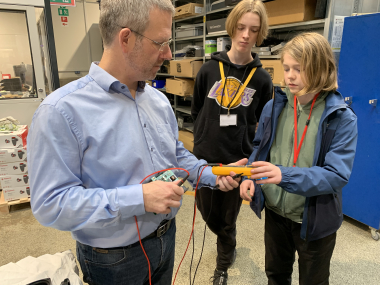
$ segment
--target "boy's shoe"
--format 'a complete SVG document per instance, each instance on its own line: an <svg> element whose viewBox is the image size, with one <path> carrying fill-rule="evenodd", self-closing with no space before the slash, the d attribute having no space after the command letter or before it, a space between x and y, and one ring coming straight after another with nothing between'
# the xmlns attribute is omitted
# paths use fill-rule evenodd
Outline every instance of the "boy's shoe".
<svg viewBox="0 0 380 285"><path fill-rule="evenodd" d="M227 285L227 283L228 275L226 271L223 271L215 269L214 274L214 276L209 279L212 279L213 285Z"/></svg>

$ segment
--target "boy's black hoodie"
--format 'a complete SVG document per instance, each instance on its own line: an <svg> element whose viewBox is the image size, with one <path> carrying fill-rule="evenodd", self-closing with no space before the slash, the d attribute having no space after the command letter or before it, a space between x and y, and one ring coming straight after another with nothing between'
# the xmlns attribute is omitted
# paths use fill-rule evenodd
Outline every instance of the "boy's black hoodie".
<svg viewBox="0 0 380 285"><path fill-rule="evenodd" d="M264 106L272 97L272 81L270 76L267 71L263 69L260 60L256 54L252 52L253 61L243 66L233 64L229 59L226 51L213 53L210 61L204 64L197 75L194 90L192 103L191 114L195 122L194 127L194 146L193 153L199 159L204 159L211 163L221 163L226 164L234 162L243 158L248 158L252 152L253 148L252 144L255 134L256 123L258 122L261 112ZM252 68L257 68L246 88L237 105L230 109L230 114L237 114L237 126L232 126L220 127L220 114L227 114L228 110L223 102L224 108L219 105L221 91L219 94L219 102L216 98L218 94L215 92L220 85L221 78L219 62L223 63L225 78L234 79L233 85L237 86L241 83L241 89ZM232 90L233 88L226 88L226 90Z"/></svg>

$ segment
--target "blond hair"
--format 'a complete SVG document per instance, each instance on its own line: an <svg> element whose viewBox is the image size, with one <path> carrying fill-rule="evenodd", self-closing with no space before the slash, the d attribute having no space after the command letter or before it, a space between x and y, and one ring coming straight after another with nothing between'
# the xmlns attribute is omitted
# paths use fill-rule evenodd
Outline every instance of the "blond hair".
<svg viewBox="0 0 380 285"><path fill-rule="evenodd" d="M175 10L171 0L102 0L100 6L100 13L99 26L104 46L106 47L110 46L114 39L116 33L120 31L122 27L127 27L141 34L143 33L148 25L149 21L150 12L155 8L165 11L171 12L174 16Z"/></svg>
<svg viewBox="0 0 380 285"><path fill-rule="evenodd" d="M236 5L230 13L227 18L226 23L226 28L228 35L232 38L234 37L239 19L246 13L251 12L257 14L260 18L260 28L258 34L256 45L258 46L261 45L264 40L268 35L268 18L265 6L260 0L243 0Z"/></svg>
<svg viewBox="0 0 380 285"><path fill-rule="evenodd" d="M302 80L305 85L304 89L297 93L298 96L307 94L316 93L323 91L334 91L338 88L337 79L337 73L335 61L331 47L327 40L321 35L317 33L303 33L298 35L286 44L281 51L281 61L283 64L284 58L284 54L286 53L296 60L300 65L301 76Z"/></svg>

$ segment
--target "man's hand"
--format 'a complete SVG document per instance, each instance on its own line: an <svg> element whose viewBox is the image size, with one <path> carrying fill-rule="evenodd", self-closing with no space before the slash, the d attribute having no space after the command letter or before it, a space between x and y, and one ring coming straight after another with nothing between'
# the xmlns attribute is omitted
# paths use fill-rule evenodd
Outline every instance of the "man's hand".
<svg viewBox="0 0 380 285"><path fill-rule="evenodd" d="M255 168L254 167L251 171L252 176L249 178L259 180L257 179L266 178L255 182L258 184L278 184L281 182L282 178L282 174L280 168L268 162L262 161L256 161L258 162L253 162L252 164Z"/></svg>
<svg viewBox="0 0 380 285"><path fill-rule="evenodd" d="M251 197L253 197L255 189L254 183L252 180L246 179L248 180L243 181L240 186L240 195L242 199L250 202L252 201ZM250 193L249 191L250 197L247 192L249 189Z"/></svg>
<svg viewBox="0 0 380 285"><path fill-rule="evenodd" d="M217 176L216 183L216 185L219 185L219 189L224 192L226 192L238 187L241 179L240 177L233 179L232 177L236 175L236 173L232 171L230 172L230 176ZM237 165L244 166L247 164L248 160L249 159L245 158L234 163L228 164L231 165Z"/></svg>
<svg viewBox="0 0 380 285"><path fill-rule="evenodd" d="M146 213L147 212L166 214L170 213L171 211L170 207L180 208L180 199L184 193L183 188L177 185L180 181L171 182L156 181L141 185L143 188L143 196Z"/></svg>

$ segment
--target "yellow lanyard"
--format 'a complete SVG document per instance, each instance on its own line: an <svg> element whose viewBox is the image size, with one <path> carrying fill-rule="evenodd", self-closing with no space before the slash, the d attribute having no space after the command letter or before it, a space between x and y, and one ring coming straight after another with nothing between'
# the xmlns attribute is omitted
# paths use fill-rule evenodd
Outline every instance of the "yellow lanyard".
<svg viewBox="0 0 380 285"><path fill-rule="evenodd" d="M229 104L230 108L229 106L228 111L230 110L231 106L232 106L239 100L245 89L251 79L257 68L256 67L252 69L244 83L242 87L239 91L234 97L232 103ZM224 83L226 79L224 73L223 63L220 60L219 62L220 71L221 77L221 86L224 86ZM222 97L223 99L224 95L227 95L226 97L229 101L228 92L229 91L223 90L223 91Z"/></svg>

